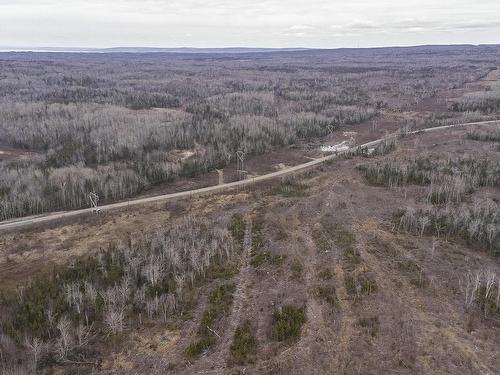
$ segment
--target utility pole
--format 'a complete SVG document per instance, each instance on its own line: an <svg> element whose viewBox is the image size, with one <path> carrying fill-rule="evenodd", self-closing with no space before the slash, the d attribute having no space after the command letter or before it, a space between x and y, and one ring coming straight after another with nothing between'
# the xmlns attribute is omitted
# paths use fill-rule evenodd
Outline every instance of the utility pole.
<svg viewBox="0 0 500 375"><path fill-rule="evenodd" d="M245 154L243 151L239 150L236 153L237 165L238 179L241 180L245 177L246 172L244 169L244 164Z"/></svg>
<svg viewBox="0 0 500 375"><path fill-rule="evenodd" d="M96 193L92 192L90 192L88 196L90 201L90 203L94 213L98 213L100 212L100 208L98 208L98 205L99 197Z"/></svg>

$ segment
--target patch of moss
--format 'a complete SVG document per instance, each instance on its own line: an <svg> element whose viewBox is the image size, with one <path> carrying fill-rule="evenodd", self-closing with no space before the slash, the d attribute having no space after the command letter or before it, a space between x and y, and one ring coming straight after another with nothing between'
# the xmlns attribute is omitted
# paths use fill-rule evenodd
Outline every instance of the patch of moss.
<svg viewBox="0 0 500 375"><path fill-rule="evenodd" d="M273 188L272 193L276 195L281 195L285 197L301 197L306 196L307 191L308 187L303 183L295 178L283 178L280 184Z"/></svg>
<svg viewBox="0 0 500 375"><path fill-rule="evenodd" d="M331 280L333 277L333 272L328 268L323 268L318 274L318 276L321 280L326 281Z"/></svg>
<svg viewBox="0 0 500 375"><path fill-rule="evenodd" d="M260 214L257 214L253 221L252 230L252 252L256 252L261 249L264 245L264 238L262 232L264 224L264 220L263 216L259 213Z"/></svg>
<svg viewBox="0 0 500 375"><path fill-rule="evenodd" d="M215 288L210 294L208 298L208 304L200 323L197 339L186 348L185 353L187 357L194 357L199 355L211 347L215 342L214 334L211 330L216 322L223 316L228 313L232 303L235 287L234 283L225 283Z"/></svg>
<svg viewBox="0 0 500 375"><path fill-rule="evenodd" d="M291 264L290 267L292 274L292 279L297 280L301 280L302 278L303 268L303 264L301 263L299 259L294 259Z"/></svg>
<svg viewBox="0 0 500 375"><path fill-rule="evenodd" d="M329 234L331 234L337 244L342 247L350 247L354 245L355 241L355 237L353 233L339 225L335 225L333 226L327 227L327 230Z"/></svg>
<svg viewBox="0 0 500 375"><path fill-rule="evenodd" d="M344 251L343 256L345 261L349 267L349 268L353 268L357 265L361 264L362 260L361 256L357 250L352 247L346 247Z"/></svg>
<svg viewBox="0 0 500 375"><path fill-rule="evenodd" d="M378 333L379 329L379 320L377 316L373 316L371 317L363 317L358 320L357 324L366 332L372 337L376 337Z"/></svg>
<svg viewBox="0 0 500 375"><path fill-rule="evenodd" d="M257 346L257 341L253 332L253 328L251 322L247 319L236 329L230 349L231 356L231 360L233 363L241 365L249 361L250 357L255 353Z"/></svg>
<svg viewBox="0 0 500 375"><path fill-rule="evenodd" d="M305 307L298 308L298 307L291 305L285 305L274 312L272 326L271 339L275 341L281 341L288 342L297 340L300 336L302 327L306 320Z"/></svg>
<svg viewBox="0 0 500 375"><path fill-rule="evenodd" d="M332 306L336 306L338 305L338 301L335 288L332 286L318 286L316 290L316 295L321 299L328 303L328 304Z"/></svg>
<svg viewBox="0 0 500 375"><path fill-rule="evenodd" d="M232 219L228 227L228 229L236 243L241 247L243 246L245 231L246 226L244 218L240 214L237 214L233 215Z"/></svg>
<svg viewBox="0 0 500 375"><path fill-rule="evenodd" d="M286 257L287 256L282 255L278 255L272 254L266 251L264 252L260 252L252 256L251 261L250 259L250 264L255 267L259 267L263 265L272 265L274 266L279 265L283 262Z"/></svg>
<svg viewBox="0 0 500 375"><path fill-rule="evenodd" d="M237 263L233 261L227 261L222 263L212 263L209 267L206 274L206 279L220 279L229 280L240 271Z"/></svg>
<svg viewBox="0 0 500 375"><path fill-rule="evenodd" d="M420 288L424 288L429 285L429 281L422 269L417 263L412 260L406 260L398 263L398 268L404 272L409 278L411 284Z"/></svg>
<svg viewBox="0 0 500 375"><path fill-rule="evenodd" d="M371 274L365 271L359 272L352 272L345 275L345 286L348 294L352 296L356 296L369 295L377 291L377 285Z"/></svg>
<svg viewBox="0 0 500 375"><path fill-rule="evenodd" d="M190 358L199 356L200 355L205 351L209 349L215 342L215 338L208 336L206 336L198 339L187 347L185 352L186 356Z"/></svg>
<svg viewBox="0 0 500 375"><path fill-rule="evenodd" d="M206 333L207 327L211 327L216 320L228 312L231 306L233 298L233 293L235 289L235 283L227 283L219 286L213 290L209 296L207 309L204 314L202 319L200 325L199 333L202 334Z"/></svg>
<svg viewBox="0 0 500 375"><path fill-rule="evenodd" d="M354 246L355 241L355 237L353 233L347 230L340 225L324 222L320 225L316 225L313 230L312 236L315 243L318 248L323 251L328 251L331 247L332 243L344 249L349 249Z"/></svg>

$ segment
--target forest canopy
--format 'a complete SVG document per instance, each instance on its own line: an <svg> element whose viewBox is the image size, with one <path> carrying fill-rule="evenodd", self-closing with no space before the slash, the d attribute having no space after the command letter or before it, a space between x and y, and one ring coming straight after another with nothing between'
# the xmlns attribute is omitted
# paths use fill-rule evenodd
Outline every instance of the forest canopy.
<svg viewBox="0 0 500 375"><path fill-rule="evenodd" d="M0 54L0 147L30 152L29 157L0 160L0 220L61 209L81 208L88 205L87 193L94 190L101 198L101 202L110 202L138 195L148 186L172 181L180 176L192 176L222 167L234 161L236 150L244 150L248 155L265 153L275 148L327 135L330 130L365 122L383 111L400 111L444 89L454 88L483 77L499 63L500 49L459 47L443 51L437 48L286 52L239 55L127 54L44 54L18 53ZM450 109L457 111L498 111L496 91L479 96L471 95Z"/></svg>

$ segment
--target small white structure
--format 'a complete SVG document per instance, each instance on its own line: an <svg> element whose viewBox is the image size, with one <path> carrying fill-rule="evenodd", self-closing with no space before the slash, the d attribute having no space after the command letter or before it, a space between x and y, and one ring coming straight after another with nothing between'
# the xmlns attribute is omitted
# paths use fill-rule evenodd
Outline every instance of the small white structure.
<svg viewBox="0 0 500 375"><path fill-rule="evenodd" d="M334 145L321 146L320 150L323 152L339 152L346 151L350 149L350 141L345 140L345 141L342 142L338 144Z"/></svg>

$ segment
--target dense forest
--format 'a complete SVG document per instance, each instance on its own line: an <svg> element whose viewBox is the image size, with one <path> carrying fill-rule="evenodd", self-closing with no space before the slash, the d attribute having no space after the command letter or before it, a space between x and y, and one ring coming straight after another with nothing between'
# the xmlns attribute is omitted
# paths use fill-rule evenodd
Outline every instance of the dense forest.
<svg viewBox="0 0 500 375"><path fill-rule="evenodd" d="M265 153L275 148L326 135L333 129L361 123L376 116L382 111L403 111L440 90L459 87L484 76L497 66L500 59L500 47L436 47L430 48L319 51L256 53L240 55L126 54L46 54L16 53L0 54L0 146L21 154L29 150L29 157L0 159L0 220L54 210L86 207L88 192L94 191L106 202L132 197L152 185L171 181L181 176L191 176L225 166L234 161L236 150L244 150L248 155ZM472 94L451 106L450 111L490 113L499 111L499 91L495 89L485 93Z"/></svg>

